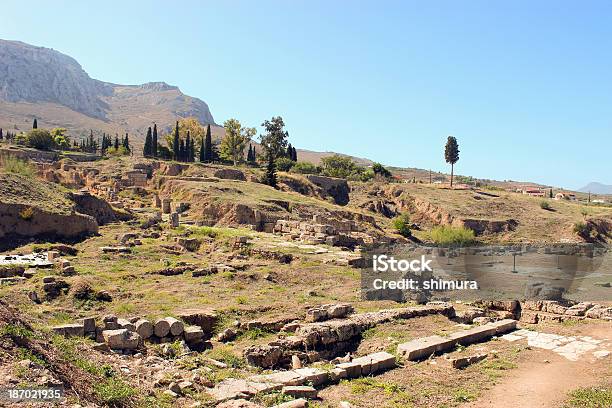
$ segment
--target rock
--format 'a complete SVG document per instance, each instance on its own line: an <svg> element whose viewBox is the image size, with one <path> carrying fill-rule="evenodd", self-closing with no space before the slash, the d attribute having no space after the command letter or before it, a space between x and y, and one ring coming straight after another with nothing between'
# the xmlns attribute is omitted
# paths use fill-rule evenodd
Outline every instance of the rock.
<svg viewBox="0 0 612 408"><path fill-rule="evenodd" d="M595 305L585 313L585 316L589 318L595 319L612 320L612 307L607 307L600 305Z"/></svg>
<svg viewBox="0 0 612 408"><path fill-rule="evenodd" d="M193 383L189 381L182 381L178 383L178 386L180 390L180 393L183 394L187 391L193 388Z"/></svg>
<svg viewBox="0 0 612 408"><path fill-rule="evenodd" d="M148 339L152 336L154 331L154 327L152 323L149 321L145 319L138 319L134 324L136 331L141 337L144 340Z"/></svg>
<svg viewBox="0 0 612 408"><path fill-rule="evenodd" d="M55 277L53 276L46 276L42 278L42 282L45 283L51 283L55 282Z"/></svg>
<svg viewBox="0 0 612 408"><path fill-rule="evenodd" d="M116 321L119 328L121 328L126 329L130 331L136 331L136 327L133 323L126 319L120 318Z"/></svg>
<svg viewBox="0 0 612 408"><path fill-rule="evenodd" d="M288 395L298 398L303 398L316 399L318 395L317 391L314 387L308 386L286 386L282 388L282 393Z"/></svg>
<svg viewBox="0 0 612 408"><path fill-rule="evenodd" d="M589 302L582 302L569 308L565 311L566 316L567 315L576 316L584 316L589 309L593 307L593 304Z"/></svg>
<svg viewBox="0 0 612 408"><path fill-rule="evenodd" d="M124 246L107 246L103 247L100 247L100 250L104 253L130 253L131 251L132 250L128 247Z"/></svg>
<svg viewBox="0 0 612 408"><path fill-rule="evenodd" d="M178 245L191 252L197 251L199 248L201 243L199 239L195 238L178 237L176 240Z"/></svg>
<svg viewBox="0 0 612 408"><path fill-rule="evenodd" d="M126 329L118 329L116 330L105 330L101 333L104 339L111 349L128 350L132 350L137 349L141 341L140 337L137 333L130 331Z"/></svg>
<svg viewBox="0 0 612 408"><path fill-rule="evenodd" d="M213 175L218 178L223 179L246 181L245 174L241 171L236 169L222 168L224 169L219 169L215 171Z"/></svg>
<svg viewBox="0 0 612 408"><path fill-rule="evenodd" d="M113 315L107 315L103 317L104 330L115 330L120 328L118 324L117 323L118 319L117 316Z"/></svg>
<svg viewBox="0 0 612 408"><path fill-rule="evenodd" d="M224 330L218 335L218 340L221 342L227 342L231 341L235 339L237 335L237 332L230 328L228 328Z"/></svg>
<svg viewBox="0 0 612 408"><path fill-rule="evenodd" d="M175 382L173 382L169 384L168 389L173 392L177 394L182 394L180 386Z"/></svg>
<svg viewBox="0 0 612 408"><path fill-rule="evenodd" d="M195 325L201 327L205 335L209 335L212 331L218 320L218 316L214 311L210 310L186 310L188 311L178 312L177 317L191 325Z"/></svg>
<svg viewBox="0 0 612 408"><path fill-rule="evenodd" d="M262 408L262 406L241 398L242 399L236 399L223 402L215 407L218 408Z"/></svg>
<svg viewBox="0 0 612 408"><path fill-rule="evenodd" d="M170 332L170 323L165 319L159 319L155 322L154 327L154 333L157 337L162 338L167 336Z"/></svg>
<svg viewBox="0 0 612 408"><path fill-rule="evenodd" d="M169 224L171 228L178 228L180 223L179 218L180 217L178 213L174 212L170 214L169 219Z"/></svg>
<svg viewBox="0 0 612 408"><path fill-rule="evenodd" d="M164 319L169 323L170 334L173 336L178 336L182 334L184 330L184 325L182 322L175 318L171 317L168 317Z"/></svg>
<svg viewBox="0 0 612 408"><path fill-rule="evenodd" d="M277 405L276 405L271 408L304 408L308 407L308 401L303 398L302 398L290 401Z"/></svg>
<svg viewBox="0 0 612 408"><path fill-rule="evenodd" d="M161 202L162 213L166 214L170 214L171 210L171 204L172 200L169 198L163 198Z"/></svg>
<svg viewBox="0 0 612 408"><path fill-rule="evenodd" d="M302 368L302 364L298 356L296 355L292 355L292 367L293 369L297 369Z"/></svg>
<svg viewBox="0 0 612 408"><path fill-rule="evenodd" d="M112 301L112 297L110 293L108 291L104 290L100 291L96 294L96 300L101 301L110 302Z"/></svg>
<svg viewBox="0 0 612 408"><path fill-rule="evenodd" d="M64 324L66 325L57 326L52 328L52 331L57 334L67 337L84 337L85 333L83 324Z"/></svg>
<svg viewBox="0 0 612 408"><path fill-rule="evenodd" d="M166 397L174 398L172 399L178 398L178 394L170 390L165 390L164 392L163 390L163 395L168 396Z"/></svg>
<svg viewBox="0 0 612 408"><path fill-rule="evenodd" d="M593 352L593 356L597 358L598 359L602 359L607 358L610 354L611 353L607 350L600 350Z"/></svg>
<svg viewBox="0 0 612 408"><path fill-rule="evenodd" d="M354 406L347 401L341 401L339 404L339 408L354 408Z"/></svg>
<svg viewBox="0 0 612 408"><path fill-rule="evenodd" d="M95 318L91 317L87 318L85 318L81 319L85 334L86 333L91 333L96 331L96 323Z"/></svg>
<svg viewBox="0 0 612 408"><path fill-rule="evenodd" d="M101 343L95 343L92 347L92 349L101 352L108 352L110 351L110 347L105 343L103 342L99 342Z"/></svg>
<svg viewBox="0 0 612 408"><path fill-rule="evenodd" d="M30 291L28 294L28 298L33 302L40 305L41 301L36 291Z"/></svg>
<svg viewBox="0 0 612 408"><path fill-rule="evenodd" d="M189 344L197 343L202 341L204 337L204 333L201 327L193 325L189 326L184 327L184 332L183 334L185 341Z"/></svg>
<svg viewBox="0 0 612 408"><path fill-rule="evenodd" d="M489 323L493 321L493 319L489 317L483 316L484 317L479 317L473 318L472 324L481 325Z"/></svg>
<svg viewBox="0 0 612 408"><path fill-rule="evenodd" d="M456 369L462 369L480 361L484 360L488 356L487 352L482 354L478 354L471 356L466 357L462 357L450 359L451 366Z"/></svg>

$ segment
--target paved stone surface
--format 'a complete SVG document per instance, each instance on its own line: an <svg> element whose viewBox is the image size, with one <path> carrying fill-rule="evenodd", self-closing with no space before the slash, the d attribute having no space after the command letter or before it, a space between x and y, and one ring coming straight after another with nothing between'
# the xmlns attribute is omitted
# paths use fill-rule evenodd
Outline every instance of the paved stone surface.
<svg viewBox="0 0 612 408"><path fill-rule="evenodd" d="M507 341L514 341L526 339L529 346L553 351L571 361L577 361L583 356L590 352L597 358L605 358L609 352L605 349L612 346L607 339L596 339L589 336L564 336L551 333L546 333L522 329L500 337Z"/></svg>

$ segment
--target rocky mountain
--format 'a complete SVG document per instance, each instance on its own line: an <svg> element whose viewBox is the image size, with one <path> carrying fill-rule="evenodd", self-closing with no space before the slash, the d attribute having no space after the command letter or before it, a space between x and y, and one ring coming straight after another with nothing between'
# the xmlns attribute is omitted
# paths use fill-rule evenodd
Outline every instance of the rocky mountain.
<svg viewBox="0 0 612 408"><path fill-rule="evenodd" d="M34 46L16 41L0 40L0 127L7 129L27 129L33 118L37 118L40 125L47 127L66 127L75 132L87 132L91 129L115 133L129 132L136 135L140 134L153 122L169 127L178 117L196 116L202 123L215 124L208 106L204 101L184 94L177 87L161 82L153 82L140 85L118 85L90 78L77 61L70 57L52 49Z"/></svg>
<svg viewBox="0 0 612 408"><path fill-rule="evenodd" d="M591 192L589 193L598 194L612 194L612 185L608 185L596 182L592 182L579 189L578 191L586 193Z"/></svg>

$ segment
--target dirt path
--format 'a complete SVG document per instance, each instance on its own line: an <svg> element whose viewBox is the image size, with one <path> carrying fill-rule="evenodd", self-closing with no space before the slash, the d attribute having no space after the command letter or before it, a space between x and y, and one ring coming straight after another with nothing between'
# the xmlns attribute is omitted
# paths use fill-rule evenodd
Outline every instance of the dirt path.
<svg viewBox="0 0 612 408"><path fill-rule="evenodd" d="M599 384L603 379L606 362L583 358L575 363L553 352L546 350L533 350L530 361L522 363L498 384L488 391L483 391L483 396L474 402L463 406L465 408L558 408L566 398L568 393L576 388Z"/></svg>

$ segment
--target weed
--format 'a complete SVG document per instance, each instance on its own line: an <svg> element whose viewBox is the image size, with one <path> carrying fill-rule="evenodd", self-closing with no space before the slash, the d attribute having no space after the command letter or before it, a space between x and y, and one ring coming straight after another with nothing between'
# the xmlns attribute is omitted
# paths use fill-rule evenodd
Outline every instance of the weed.
<svg viewBox="0 0 612 408"><path fill-rule="evenodd" d="M612 406L612 388L606 387L598 388L592 387L590 388L580 388L569 393L569 397L564 406L564 408L607 408Z"/></svg>

